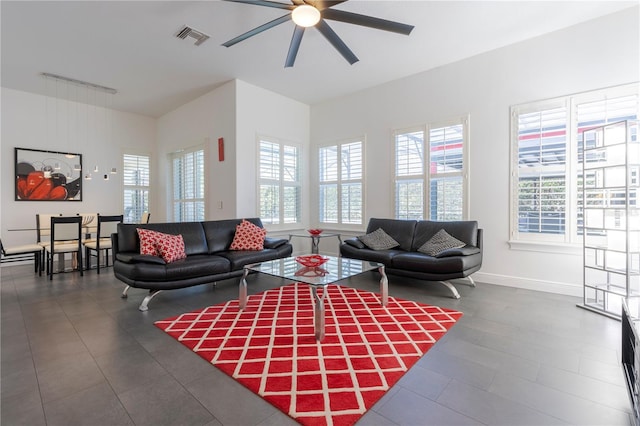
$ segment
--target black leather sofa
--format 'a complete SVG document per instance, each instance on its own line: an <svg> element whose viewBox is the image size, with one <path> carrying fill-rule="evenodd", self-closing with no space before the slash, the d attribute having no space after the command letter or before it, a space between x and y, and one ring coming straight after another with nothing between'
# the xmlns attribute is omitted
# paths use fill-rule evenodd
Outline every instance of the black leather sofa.
<svg viewBox="0 0 640 426"><path fill-rule="evenodd" d="M161 291L189 287L241 276L245 265L267 261L290 256L292 252L292 245L285 239L265 238L263 251L233 251L229 250L235 234L236 227L242 219L213 221L173 223L128 224L118 224L117 233L112 234L113 268L115 277L127 284L121 297L126 298L129 287L148 289L149 293L138 307L142 311L146 311L150 300ZM140 242L136 228L144 228L168 234L183 235L187 258L166 264L161 257L140 254ZM262 227L260 218L252 218L247 220Z"/></svg>
<svg viewBox="0 0 640 426"><path fill-rule="evenodd" d="M466 278L471 286L476 286L470 275L480 269L482 264L482 229L478 228L477 221L425 221L371 218L368 224L366 234L372 233L380 227L400 245L392 249L382 250L373 250L367 247L356 237L345 240L340 247L340 252L343 257L379 262L384 264L387 273L438 282L446 286L451 291L454 298L460 298L459 291L448 281L452 279ZM462 242L466 243L465 247L446 250L436 257L416 251L441 229Z"/></svg>

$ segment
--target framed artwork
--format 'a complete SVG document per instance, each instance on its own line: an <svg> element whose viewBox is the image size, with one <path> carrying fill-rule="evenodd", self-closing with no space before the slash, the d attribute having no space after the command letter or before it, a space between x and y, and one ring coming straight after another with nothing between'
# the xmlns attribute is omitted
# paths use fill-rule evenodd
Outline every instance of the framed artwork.
<svg viewBox="0 0 640 426"><path fill-rule="evenodd" d="M19 148L15 148L15 201L82 201L82 158L81 154Z"/></svg>

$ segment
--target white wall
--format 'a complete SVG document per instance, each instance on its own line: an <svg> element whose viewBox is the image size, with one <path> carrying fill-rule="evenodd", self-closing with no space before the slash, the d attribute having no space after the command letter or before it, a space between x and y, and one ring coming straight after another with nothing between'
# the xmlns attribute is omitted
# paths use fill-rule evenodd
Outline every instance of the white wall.
<svg viewBox="0 0 640 426"><path fill-rule="evenodd" d="M231 81L218 88L182 106L158 119L158 139L156 163L159 185L154 194L158 200L157 212L152 213L153 221L161 222L171 220L170 201L171 168L168 159L168 155L179 150L197 146L205 146L205 162L208 166L205 187L208 202L205 209L206 220L236 218L236 166L235 162L236 152L235 142L236 136L236 81ZM218 138L224 138L225 158L222 162L218 161ZM222 209L218 208L222 202Z"/></svg>
<svg viewBox="0 0 640 426"><path fill-rule="evenodd" d="M237 107L236 111L237 129L237 138L236 142L238 154L236 158L237 200L237 211L238 217L250 217L257 216L258 211L257 198L257 158L258 153L257 140L257 135L275 138L284 141L302 145L302 158L301 162L304 171L303 182L308 182L308 154L310 119L310 109L308 105L299 102L242 81L237 80ZM308 223L309 212L307 208L304 212L303 222ZM307 197L302 202L302 206L309 206ZM308 197L309 192L305 184L303 192Z"/></svg>
<svg viewBox="0 0 640 426"><path fill-rule="evenodd" d="M0 199L2 203L0 209L0 227L3 243L10 245L33 243L37 237L35 231L8 231L20 228L34 228L36 223L35 213L59 213L66 214L87 213L118 214L123 211L122 188L122 153L134 146L137 152L153 154L156 137L156 119L107 109L102 107L73 102L10 89L1 88L2 121L0 151ZM84 174L98 164L101 176L94 176L91 181L83 181L82 202L56 201L38 202L14 201L14 151L15 147L62 152L82 153ZM115 166L119 173L111 176L107 182L102 179L105 170Z"/></svg>
<svg viewBox="0 0 640 426"><path fill-rule="evenodd" d="M204 144L209 176L205 179L208 201L206 215L207 220L257 216L257 196L256 175L258 154L256 136L264 135L298 143L307 146L309 139L309 106L239 80L234 80L182 106L158 119L158 154L157 158L161 191L156 191L160 206L168 207L154 216L154 220L164 221L171 217L169 209L170 166L167 160L169 154L178 150ZM224 137L225 157L223 162L218 161L218 141L219 137Z"/></svg>
<svg viewBox="0 0 640 426"><path fill-rule="evenodd" d="M626 11L510 46L348 96L311 106L311 140L313 145L366 134L366 217L393 217L393 197L392 130L470 114L470 215L484 230L484 266L476 276L480 281L580 295L582 279L582 256L511 250L508 245L509 215L509 109L511 105L637 81L640 75L638 8L634 12Z"/></svg>

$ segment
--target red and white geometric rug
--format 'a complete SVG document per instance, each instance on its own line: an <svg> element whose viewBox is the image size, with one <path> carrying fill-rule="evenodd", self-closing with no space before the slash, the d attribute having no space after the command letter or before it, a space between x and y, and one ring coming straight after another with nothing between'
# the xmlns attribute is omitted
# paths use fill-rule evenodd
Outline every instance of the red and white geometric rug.
<svg viewBox="0 0 640 426"><path fill-rule="evenodd" d="M296 283L249 296L246 310L240 311L236 300L156 322L157 326L224 372L302 424L309 425L352 425L392 387L412 365L433 346L455 323L462 316L461 312L390 297L386 308L381 307L378 294L338 285L330 285L325 303L326 324L324 341L317 343L314 336L313 313L314 303L309 285Z"/></svg>

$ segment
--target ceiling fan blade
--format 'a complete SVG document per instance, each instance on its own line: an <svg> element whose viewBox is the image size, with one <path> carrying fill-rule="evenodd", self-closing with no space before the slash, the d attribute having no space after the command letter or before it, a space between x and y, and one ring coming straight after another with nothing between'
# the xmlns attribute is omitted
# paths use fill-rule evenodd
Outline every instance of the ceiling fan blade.
<svg viewBox="0 0 640 426"><path fill-rule="evenodd" d="M291 15L287 14L255 28L222 44L222 45L226 47L230 47L246 39L278 25L288 21L291 19Z"/></svg>
<svg viewBox="0 0 640 426"><path fill-rule="evenodd" d="M311 5L315 7L319 10L321 11L347 1L348 0L304 0L304 2Z"/></svg>
<svg viewBox="0 0 640 426"><path fill-rule="evenodd" d="M322 17L326 19L348 23L397 33L408 35L410 34L414 27L414 26L378 18L341 10L331 9L324 9L322 12Z"/></svg>
<svg viewBox="0 0 640 426"><path fill-rule="evenodd" d="M300 26L296 26L292 38L289 49L285 64L285 68L289 67L293 67L300 45L305 28Z"/></svg>
<svg viewBox="0 0 640 426"><path fill-rule="evenodd" d="M350 64L353 64L359 60L355 55L346 45L327 23L322 19L321 19L316 26L320 32L340 53Z"/></svg>
<svg viewBox="0 0 640 426"><path fill-rule="evenodd" d="M241 3L253 5L263 6L276 8L283 9L292 10L296 7L291 4L287 4L273 1L263 0L224 0L224 1Z"/></svg>

